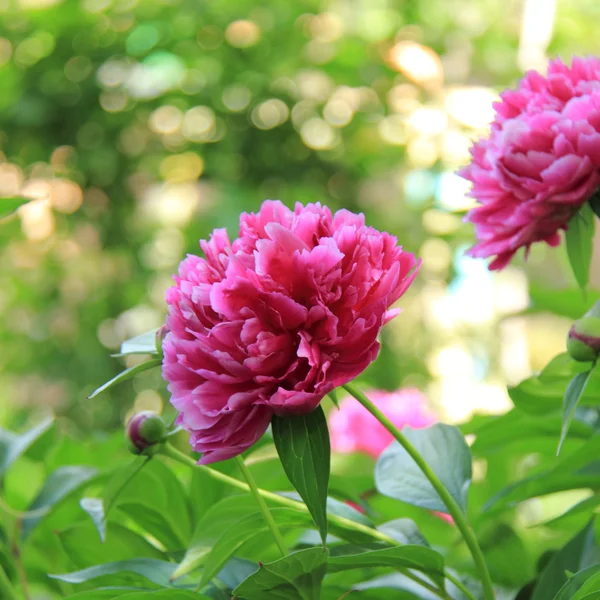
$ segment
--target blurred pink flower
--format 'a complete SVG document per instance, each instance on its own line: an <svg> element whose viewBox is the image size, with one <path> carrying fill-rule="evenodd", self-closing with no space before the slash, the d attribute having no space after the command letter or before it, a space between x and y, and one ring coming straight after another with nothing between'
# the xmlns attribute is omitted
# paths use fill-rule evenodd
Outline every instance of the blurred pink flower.
<svg viewBox="0 0 600 600"><path fill-rule="evenodd" d="M341 453L363 452L377 458L389 444L393 441L393 437L377 419L352 397L345 397L340 403L339 410L334 409L330 414L329 423L332 451ZM416 428L428 427L436 422L435 416L428 410L426 397L416 388L406 388L393 392L374 390L367 393L369 398L397 428L401 429L405 426Z"/></svg>
<svg viewBox="0 0 600 600"><path fill-rule="evenodd" d="M390 308L412 283L420 263L411 253L403 252L395 237L366 226L363 217L343 210L334 214L320 204L296 205L294 212L277 201L266 201L258 213L241 215L239 237L231 243L224 229L214 230L210 241L200 241L205 258L190 255L181 263L175 285L167 293L169 331L164 341L163 377L167 380L172 403L180 413L177 420L191 435L190 440L195 450L204 453L200 462L205 464L234 457L256 442L265 431L273 415L305 414L316 408L326 393L358 376L376 357L380 346L377 337L383 325L399 312Z"/></svg>
<svg viewBox="0 0 600 600"><path fill-rule="evenodd" d="M559 60L550 61L547 77L530 70L514 90L507 90L501 96L501 101L495 104L496 114L489 137L474 144L471 150L472 162L459 174L473 183L471 195L481 203L467 214L467 220L474 223L477 243L468 253L475 257L495 257L488 268L493 270L505 267L519 248L524 247L527 253L532 243L543 241L554 247L560 243L559 231L566 228L569 220L600 186L600 58L573 58L572 66L568 67Z"/></svg>

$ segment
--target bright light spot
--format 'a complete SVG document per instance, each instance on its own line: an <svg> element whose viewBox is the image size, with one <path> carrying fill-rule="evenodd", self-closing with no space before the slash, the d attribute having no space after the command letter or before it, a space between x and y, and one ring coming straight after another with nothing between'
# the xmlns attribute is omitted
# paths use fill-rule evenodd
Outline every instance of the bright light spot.
<svg viewBox="0 0 600 600"><path fill-rule="evenodd" d="M16 165L8 163L0 163L0 196L4 196L19 195L24 179L22 170Z"/></svg>
<svg viewBox="0 0 600 600"><path fill-rule="evenodd" d="M210 108L205 106L198 106L187 111L183 119L182 130L184 136L191 141L204 142L212 139L216 131L216 119L214 111Z"/></svg>
<svg viewBox="0 0 600 600"><path fill-rule="evenodd" d="M100 104L105 111L111 113L123 111L127 105L128 99L126 94L120 91L113 92L104 92L100 94L99 101Z"/></svg>
<svg viewBox="0 0 600 600"><path fill-rule="evenodd" d="M223 103L231 112L240 112L247 108L251 100L251 91L247 86L241 85L230 85L223 91L222 98Z"/></svg>
<svg viewBox="0 0 600 600"><path fill-rule="evenodd" d="M180 227L188 224L200 206L200 188L192 183L182 183L178 184L166 183L151 186L143 195L141 209L143 214L148 220L166 225Z"/></svg>
<svg viewBox="0 0 600 600"><path fill-rule="evenodd" d="M97 72L97 79L100 84L105 87L117 87L123 84L130 70L130 66L125 60L112 59L101 65Z"/></svg>
<svg viewBox="0 0 600 600"><path fill-rule="evenodd" d="M178 131L183 121L183 115L180 109L171 105L158 107L150 116L149 121L149 127L153 132L164 135L168 134L172 134Z"/></svg>
<svg viewBox="0 0 600 600"><path fill-rule="evenodd" d="M252 21L246 20L238 20L229 24L225 32L225 37L228 43L233 46L239 48L247 48L256 44L259 40L261 35L261 31L258 25Z"/></svg>
<svg viewBox="0 0 600 600"><path fill-rule="evenodd" d="M309 24L310 32L314 39L323 43L330 43L339 39L343 34L343 21L339 16L333 13L322 13L311 18Z"/></svg>
<svg viewBox="0 0 600 600"><path fill-rule="evenodd" d="M424 242L418 254L423 259L423 268L428 271L435 273L444 273L449 267L452 260L452 252L448 243L442 239L436 238L430 238Z"/></svg>
<svg viewBox="0 0 600 600"><path fill-rule="evenodd" d="M388 104L393 112L402 113L409 113L415 110L420 104L419 97L420 93L418 88L411 84L402 84L394 87L388 92L387 100Z"/></svg>
<svg viewBox="0 0 600 600"><path fill-rule="evenodd" d="M49 200L37 200L21 207L19 213L21 217L21 222L22 231L29 240L36 241L40 241L46 239L53 233L55 226L55 221L51 209Z"/></svg>
<svg viewBox="0 0 600 600"><path fill-rule="evenodd" d="M351 105L345 100L334 97L328 101L324 108L323 114L326 121L333 126L338 127L343 127L349 124L353 117L354 111Z"/></svg>
<svg viewBox="0 0 600 600"><path fill-rule="evenodd" d="M56 179L51 182L50 199L52 205L57 211L68 214L72 214L78 210L82 204L83 200L83 193L80 187L73 181L62 179Z"/></svg>
<svg viewBox="0 0 600 600"><path fill-rule="evenodd" d="M442 208L451 211L463 211L471 208L476 205L476 201L467 195L471 188L471 183L453 172L445 172L440 175L438 186L436 192L436 204Z"/></svg>
<svg viewBox="0 0 600 600"><path fill-rule="evenodd" d="M306 146L316 150L324 150L329 149L335 146L337 142L337 137L335 132L331 126L324 120L317 118L311 118L302 125L300 132L302 138Z"/></svg>
<svg viewBox="0 0 600 600"><path fill-rule="evenodd" d="M333 89L333 83L329 76L322 71L314 70L303 70L298 73L296 79L298 91L301 98L318 102L323 102L328 99Z"/></svg>
<svg viewBox="0 0 600 600"><path fill-rule="evenodd" d="M12 44L8 39L0 37L0 67L3 66L9 62L12 55Z"/></svg>
<svg viewBox="0 0 600 600"><path fill-rule="evenodd" d="M435 51L430 48L417 43L413 41L401 41L391 48L388 55L388 60L392 67L401 72L408 78L419 84L435 83L440 84L443 78L442 65L439 57Z"/></svg>
<svg viewBox="0 0 600 600"><path fill-rule="evenodd" d="M160 168L161 176L167 181L174 183L180 183L198 180L203 171L204 163L201 157L191 151L183 154L167 156L161 163Z"/></svg>
<svg viewBox="0 0 600 600"><path fill-rule="evenodd" d="M422 135L433 136L441 133L445 130L447 123L447 118L445 113L439 109L423 107L416 110L409 115L406 121L407 125L412 129Z"/></svg>
<svg viewBox="0 0 600 600"><path fill-rule="evenodd" d="M267 130L278 126L284 123L289 118L289 110L286 104L282 101L278 99L269 99L257 106L252 112L252 121L254 125L260 129Z"/></svg>
<svg viewBox="0 0 600 600"><path fill-rule="evenodd" d="M475 129L485 128L494 119L494 114L493 103L498 100L498 95L490 89L482 87L459 87L449 91L446 97L446 109L450 116L462 124Z"/></svg>
<svg viewBox="0 0 600 600"><path fill-rule="evenodd" d="M378 125L378 130L381 137L387 143L394 145L404 145L407 141L407 132L404 117L397 115L392 115L382 118Z"/></svg>

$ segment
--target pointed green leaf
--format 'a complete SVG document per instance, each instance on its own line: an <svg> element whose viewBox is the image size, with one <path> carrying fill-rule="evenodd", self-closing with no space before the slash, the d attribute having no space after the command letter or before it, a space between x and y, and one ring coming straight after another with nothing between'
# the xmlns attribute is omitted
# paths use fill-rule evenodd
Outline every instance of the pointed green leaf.
<svg viewBox="0 0 600 600"><path fill-rule="evenodd" d="M320 406L307 415L286 417L274 417L272 423L273 436L276 448L287 476L307 506L318 528L324 544L327 534L327 510L326 506L330 472L330 441L326 418Z"/></svg>
<svg viewBox="0 0 600 600"><path fill-rule="evenodd" d="M8 221L16 212L20 207L31 202L31 198L17 197L6 197L4 198L0 198L0 223L1 225L4 221Z"/></svg>
<svg viewBox="0 0 600 600"><path fill-rule="evenodd" d="M163 359L156 358L134 366L127 369L119 374L115 377L98 388L87 398L92 399L108 389L120 383L129 379L142 372L161 365Z"/></svg>
<svg viewBox="0 0 600 600"><path fill-rule="evenodd" d="M302 550L291 554L277 561L261 565L258 570L234 590L234 595L247 600L321 600L321 585L325 574L328 555L328 550L320 547Z"/></svg>
<svg viewBox="0 0 600 600"><path fill-rule="evenodd" d="M355 569L374 567L390 567L394 569L402 569L406 568L420 571L427 574L440 586L444 586L444 560L441 554L430 548L419 545L411 545L388 548L383 547L373 548L363 546L349 545L347 546L338 546L334 548L328 562L327 571L331 573Z"/></svg>
<svg viewBox="0 0 600 600"><path fill-rule="evenodd" d="M176 566L174 563L147 558L136 558L128 560L112 562L69 573L49 575L51 578L74 584L84 583L103 576L111 575L111 585L118 585L122 579L115 580L114 576L123 574L128 582L127 574L135 574L157 585L164 587L170 587L170 579Z"/></svg>
<svg viewBox="0 0 600 600"><path fill-rule="evenodd" d="M156 346L156 334L159 329L155 329L125 341L121 346L119 354L111 355L117 357L135 354L158 354Z"/></svg>
<svg viewBox="0 0 600 600"><path fill-rule="evenodd" d="M5 473L7 469L35 443L45 432L49 430L53 423L53 418L47 418L29 430L20 435L0 428L0 477Z"/></svg>
<svg viewBox="0 0 600 600"><path fill-rule="evenodd" d="M461 507L466 511L468 490L471 480L471 457L468 445L458 428L443 424L437 424L431 427L423 429L404 428L403 433L429 465L446 488ZM382 454L378 460L375 472L375 480L377 488L382 494L413 505L446 513L447 508L431 484L411 457L398 442L393 442Z"/></svg>
<svg viewBox="0 0 600 600"><path fill-rule="evenodd" d="M593 520L588 525L567 543L564 547L554 554L543 571L534 590L531 600L547 600L555 595L568 580L567 571L577 572L598 562L598 549L595 543Z"/></svg>
<svg viewBox="0 0 600 600"><path fill-rule="evenodd" d="M60 502L83 485L90 482L97 474L97 469L80 466L66 466L56 469L48 478L42 488L34 500L27 509L28 513L33 513L22 520L22 527L21 531L22 539L25 540L34 528L46 514L47 514Z"/></svg>
<svg viewBox="0 0 600 600"><path fill-rule="evenodd" d="M566 244L569 261L576 280L580 288L585 292L589 279L589 272L592 258L595 218L591 206L586 202L575 215L569 221L566 233Z"/></svg>
<svg viewBox="0 0 600 600"><path fill-rule="evenodd" d="M554 598L554 600L573 600L576 595L589 580L599 574L600 570L600 565L596 565L584 569L575 574L567 581Z"/></svg>
<svg viewBox="0 0 600 600"><path fill-rule="evenodd" d="M103 499L87 497L81 499L80 504L81 508L91 517L92 521L98 532L102 542L104 542L106 538L106 525Z"/></svg>
<svg viewBox="0 0 600 600"><path fill-rule="evenodd" d="M567 388L564 398L563 405L563 416L561 432L557 451L557 455L560 454L561 448L567 435L571 422L575 413L576 408L589 380L595 365L587 371L579 373L573 377Z"/></svg>
<svg viewBox="0 0 600 600"><path fill-rule="evenodd" d="M205 586L220 570L231 556L246 542L258 534L269 530L268 526L262 513L253 513L235 523L227 529L218 540L205 559L200 586ZM280 528L299 527L305 527L309 523L307 515L288 508L270 509L275 522Z"/></svg>

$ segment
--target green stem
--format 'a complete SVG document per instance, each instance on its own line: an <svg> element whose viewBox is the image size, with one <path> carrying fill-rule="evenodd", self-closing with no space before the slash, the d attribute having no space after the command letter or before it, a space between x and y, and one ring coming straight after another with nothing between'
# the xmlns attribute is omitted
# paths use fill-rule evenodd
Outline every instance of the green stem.
<svg viewBox="0 0 600 600"><path fill-rule="evenodd" d="M162 445L159 453L187 466L201 470L209 477L250 494L251 490L249 485L205 465L200 465L192 458L181 452L166 442ZM373 528L344 517L328 513L327 518L330 523L364 534L375 540L394 546L401 545L397 540ZM281 506L289 507L304 513L311 514L304 503L258 488L256 490L259 496ZM445 592L437 590L419 577L409 571L402 571L406 576L442 598L447 599ZM470 600L476 600L472 593L458 580L449 573L446 573L446 578L453 582L465 595Z"/></svg>
<svg viewBox="0 0 600 600"><path fill-rule="evenodd" d="M366 395L352 384L342 386L371 413L393 436L413 459L440 497L461 533L471 553L483 586L484 600L496 600L489 571L479 544L466 516L459 505L416 449L409 441L377 407L370 401Z"/></svg>
<svg viewBox="0 0 600 600"><path fill-rule="evenodd" d="M272 515L267 506L264 499L261 495L252 474L244 462L243 458L239 454L236 458L237 464L247 482L250 489L272 533L276 543L283 557L289 554L286 544L277 525L274 520Z"/></svg>

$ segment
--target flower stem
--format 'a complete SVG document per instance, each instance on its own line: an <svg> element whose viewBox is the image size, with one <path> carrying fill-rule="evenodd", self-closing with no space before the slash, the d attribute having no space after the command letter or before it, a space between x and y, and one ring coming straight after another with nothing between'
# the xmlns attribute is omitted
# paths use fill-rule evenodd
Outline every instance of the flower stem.
<svg viewBox="0 0 600 600"><path fill-rule="evenodd" d="M267 506L263 497L260 493L252 474L244 462L243 458L239 454L236 458L237 464L247 482L250 489L272 533L276 543L283 557L285 557L289 552L285 542L277 525L274 520L272 515Z"/></svg>
<svg viewBox="0 0 600 600"><path fill-rule="evenodd" d="M250 486L245 483L209 467L205 465L200 465L192 458L179 451L168 443L163 443L159 453L187 466L201 470L213 479L229 485L247 493L251 492ZM327 518L330 523L364 534L377 541L386 543L393 546L401 545L397 540L371 527L344 517L328 513ZM311 514L304 503L260 488L256 488L258 495L263 498L281 506L289 507L304 513ZM447 599L447 594L443 591L439 591L418 576L407 570L402 573L427 589L434 592L441 598ZM472 593L457 579L446 571L445 575L448 580L453 582L465 595L470 600L476 600Z"/></svg>
<svg viewBox="0 0 600 600"><path fill-rule="evenodd" d="M452 516L456 525L460 531L472 555L476 567L479 573L483 587L484 600L495 600L491 577L480 546L464 512L424 459L409 441L377 407L372 403L364 393L352 384L346 384L342 386L357 400L388 430L412 458L436 491Z"/></svg>

